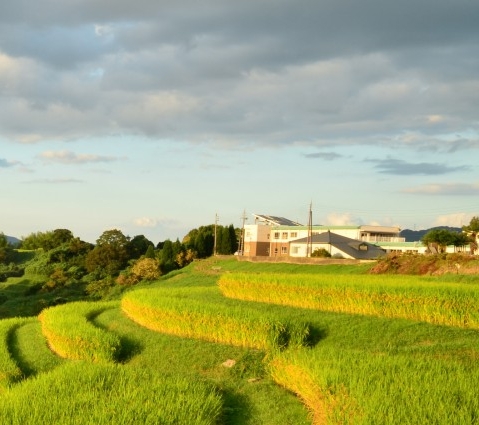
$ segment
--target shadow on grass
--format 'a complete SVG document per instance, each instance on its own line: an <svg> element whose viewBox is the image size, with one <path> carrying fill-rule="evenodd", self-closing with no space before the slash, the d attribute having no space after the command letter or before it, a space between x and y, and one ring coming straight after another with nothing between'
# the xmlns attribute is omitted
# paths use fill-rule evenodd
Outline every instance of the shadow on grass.
<svg viewBox="0 0 479 425"><path fill-rule="evenodd" d="M317 345L320 341L324 339L328 336L328 332L326 328L321 328L310 325L310 332L306 340L306 346L309 347L313 347Z"/></svg>
<svg viewBox="0 0 479 425"><path fill-rule="evenodd" d="M121 336L120 339L121 347L117 358L118 362L123 363L127 363L130 359L139 354L145 349L144 345L139 341L129 337Z"/></svg>
<svg viewBox="0 0 479 425"><path fill-rule="evenodd" d="M17 331L21 325L17 325L11 329L8 335L7 340L7 346L12 358L16 363L22 372L24 378L27 378L35 374L36 372L35 368L31 364L25 356L23 356L22 352L19 346Z"/></svg>
<svg viewBox="0 0 479 425"><path fill-rule="evenodd" d="M222 395L224 401L222 423L226 425L253 425L253 417L252 410L247 397L229 389L222 389Z"/></svg>
<svg viewBox="0 0 479 425"><path fill-rule="evenodd" d="M116 358L119 363L127 363L130 359L139 354L144 350L144 345L139 340L132 338L128 336L123 336L116 334L120 339L120 349ZM95 326L108 332L115 333L111 328L100 323L96 318L105 311L109 308L97 311L94 315L92 315L88 318L91 324Z"/></svg>

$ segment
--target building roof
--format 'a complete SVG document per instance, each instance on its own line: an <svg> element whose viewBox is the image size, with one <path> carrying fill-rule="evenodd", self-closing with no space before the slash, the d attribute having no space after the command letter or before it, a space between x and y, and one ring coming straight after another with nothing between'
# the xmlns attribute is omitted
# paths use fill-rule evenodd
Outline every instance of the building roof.
<svg viewBox="0 0 479 425"><path fill-rule="evenodd" d="M301 224L288 219L283 217L264 215L252 214L255 218L255 223L261 222L264 224L274 226L301 226Z"/></svg>
<svg viewBox="0 0 479 425"><path fill-rule="evenodd" d="M312 235L311 238L305 237L290 242L293 244L306 244L309 242L313 245L323 244L333 246L339 250L352 257L358 259L374 259L387 255L384 250L373 244L349 238L328 231L323 233Z"/></svg>

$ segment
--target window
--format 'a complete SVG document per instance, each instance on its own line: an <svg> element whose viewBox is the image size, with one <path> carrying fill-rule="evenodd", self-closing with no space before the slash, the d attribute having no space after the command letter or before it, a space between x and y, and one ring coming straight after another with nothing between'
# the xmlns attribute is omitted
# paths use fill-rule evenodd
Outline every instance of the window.
<svg viewBox="0 0 479 425"><path fill-rule="evenodd" d="M364 244L360 244L359 246L359 250L362 251L367 251L368 249L368 245Z"/></svg>
<svg viewBox="0 0 479 425"><path fill-rule="evenodd" d="M276 255L278 252L278 248L274 248L274 254Z"/></svg>
<svg viewBox="0 0 479 425"><path fill-rule="evenodd" d="M287 246L283 246L282 248L281 246L281 253L283 254L287 254L288 250Z"/></svg>
<svg viewBox="0 0 479 425"><path fill-rule="evenodd" d="M294 254L298 254L300 251L300 247L296 246L293 246L292 249L292 253Z"/></svg>
<svg viewBox="0 0 479 425"><path fill-rule="evenodd" d="M282 232L282 239L287 239L288 237L288 232Z"/></svg>
<svg viewBox="0 0 479 425"><path fill-rule="evenodd" d="M280 235L279 232L274 232L274 239L279 239Z"/></svg>
<svg viewBox="0 0 479 425"><path fill-rule="evenodd" d="M290 237L293 238L297 238L297 232L291 232Z"/></svg>

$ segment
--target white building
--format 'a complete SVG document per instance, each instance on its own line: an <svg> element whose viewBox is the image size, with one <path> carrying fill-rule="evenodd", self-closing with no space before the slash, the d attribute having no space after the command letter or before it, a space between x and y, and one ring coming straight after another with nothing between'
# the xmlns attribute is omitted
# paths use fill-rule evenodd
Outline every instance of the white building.
<svg viewBox="0 0 479 425"><path fill-rule="evenodd" d="M399 237L400 227L359 225L349 226L325 226L319 225L305 226L282 217L254 214L254 224L244 225L244 256L300 256L304 257L309 256L311 250L314 251L311 246L312 239L317 235L328 233L349 239L353 241L367 243L363 246L379 245L383 242L396 243L404 243L406 239ZM304 241L309 239L309 251L304 246ZM318 238L318 245L324 244ZM345 254L345 258L357 258L349 256ZM358 253L362 258L364 253ZM371 246L370 253L374 250Z"/></svg>

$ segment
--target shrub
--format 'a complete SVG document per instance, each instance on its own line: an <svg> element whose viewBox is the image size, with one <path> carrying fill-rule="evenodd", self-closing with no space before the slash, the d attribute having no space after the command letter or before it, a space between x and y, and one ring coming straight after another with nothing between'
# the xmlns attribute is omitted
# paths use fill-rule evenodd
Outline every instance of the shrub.
<svg viewBox="0 0 479 425"><path fill-rule="evenodd" d="M329 251L328 251L324 248L317 248L311 253L311 257L322 258L327 258L331 257L331 255Z"/></svg>

